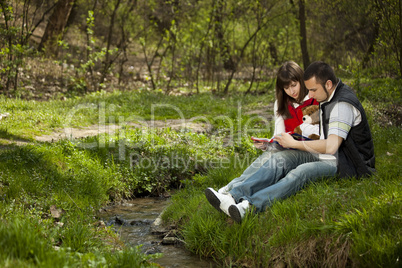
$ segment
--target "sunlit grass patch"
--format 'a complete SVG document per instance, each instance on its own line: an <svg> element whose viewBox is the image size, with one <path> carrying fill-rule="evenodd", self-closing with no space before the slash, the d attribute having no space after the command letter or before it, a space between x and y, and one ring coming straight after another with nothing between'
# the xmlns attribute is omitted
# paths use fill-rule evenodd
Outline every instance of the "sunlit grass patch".
<svg viewBox="0 0 402 268"><path fill-rule="evenodd" d="M108 92L100 91L80 97L73 97L66 100L54 100L43 102L31 100L9 99L0 95L1 111L10 113L9 117L0 121L0 138L7 138L11 135L22 138L31 138L56 131L64 130L64 128L79 127L94 125L123 124L129 122L142 122L152 120L183 119L202 120L219 127L225 123L228 128L226 120L217 119L220 115L227 117L234 122L240 118L247 118L244 113L256 107L267 109L267 105L272 101L272 95L265 95L257 96L249 95L245 96L241 93L236 93L232 95L223 97L205 93L187 96L171 96L156 92L142 91ZM233 122L233 127L237 128L238 124Z"/></svg>

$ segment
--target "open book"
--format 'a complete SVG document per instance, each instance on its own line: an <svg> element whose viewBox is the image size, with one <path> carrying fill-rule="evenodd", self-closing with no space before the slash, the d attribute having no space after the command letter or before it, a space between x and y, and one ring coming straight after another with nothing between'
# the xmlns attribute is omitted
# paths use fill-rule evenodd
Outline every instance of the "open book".
<svg viewBox="0 0 402 268"><path fill-rule="evenodd" d="M274 140L274 138L269 139L267 138L260 138L251 136L251 141L266 143L266 146L267 150L274 149L279 150L283 150L288 148L286 148L282 147L278 142ZM312 140L309 138L293 132L288 132L295 140L301 141L305 141Z"/></svg>

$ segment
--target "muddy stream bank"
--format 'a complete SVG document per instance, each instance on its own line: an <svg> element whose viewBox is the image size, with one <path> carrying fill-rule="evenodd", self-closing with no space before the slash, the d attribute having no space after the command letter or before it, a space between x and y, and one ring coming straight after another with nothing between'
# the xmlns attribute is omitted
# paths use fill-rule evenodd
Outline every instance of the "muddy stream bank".
<svg viewBox="0 0 402 268"><path fill-rule="evenodd" d="M162 225L159 216L163 210L169 204L169 199L165 198L138 198L134 200L126 202L123 204L106 207L97 215L104 221L107 226L112 226L114 231L119 234L123 242L127 245L133 246L142 245L142 251L147 254L162 253L162 257L153 261L166 268L180 267L193 268L216 267L215 263L211 260L205 260L186 250L183 244L175 238L174 231Z"/></svg>

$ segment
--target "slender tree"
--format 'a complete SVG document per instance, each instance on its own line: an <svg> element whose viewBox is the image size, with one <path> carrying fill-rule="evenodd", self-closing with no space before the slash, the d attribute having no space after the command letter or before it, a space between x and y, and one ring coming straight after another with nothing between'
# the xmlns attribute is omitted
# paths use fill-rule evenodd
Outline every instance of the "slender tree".
<svg viewBox="0 0 402 268"><path fill-rule="evenodd" d="M67 22L74 4L75 0L59 0L56 5L52 14L49 19L44 33L39 46L39 50L46 48L47 52L52 55L57 56L58 52L58 46L57 41L62 40Z"/></svg>
<svg viewBox="0 0 402 268"><path fill-rule="evenodd" d="M310 63L310 59L308 51L307 42L306 18L306 5L305 0L299 0L296 7L295 1L291 0L290 1L291 5L293 6L292 11L299 22L299 34L300 46L302 55L302 59L304 67L305 69Z"/></svg>
<svg viewBox="0 0 402 268"><path fill-rule="evenodd" d="M306 20L305 5L305 0L299 0L298 7L299 5L299 11L298 15L300 32L300 45L302 53L303 64L305 69L306 67L310 65L310 59L308 51L307 42Z"/></svg>
<svg viewBox="0 0 402 268"><path fill-rule="evenodd" d="M100 83L103 83L110 68L113 62L114 61L110 59L110 50L112 43L113 34L113 30L115 26L116 15L120 5L121 1L122 0L117 0L116 4L114 6L112 14L110 17L110 22L108 31L106 47L105 58L103 65L103 69L101 73Z"/></svg>

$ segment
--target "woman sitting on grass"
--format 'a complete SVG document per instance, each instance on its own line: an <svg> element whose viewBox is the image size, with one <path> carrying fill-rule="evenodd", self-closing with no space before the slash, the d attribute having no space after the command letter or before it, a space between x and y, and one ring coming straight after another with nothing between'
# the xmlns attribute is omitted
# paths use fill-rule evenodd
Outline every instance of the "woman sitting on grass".
<svg viewBox="0 0 402 268"><path fill-rule="evenodd" d="M308 97L308 91L304 84L303 75L303 71L299 65L292 61L286 61L280 68L277 73L276 84L276 100L274 105L275 117L275 125L274 136L284 132L293 131L295 128L303 123L302 116L303 118L302 108L311 105L318 105L317 101ZM232 188L241 184L262 167L265 162L270 158L273 152L268 150L255 160L243 173L240 177L236 178L226 185L217 191L221 194L227 194ZM216 191L211 188L207 188L205 192L207 199L212 205L217 203L212 201L214 200ZM218 206L214 206L218 211L222 211L228 215L229 215L228 210L229 204L222 203ZM267 150L266 143L256 142L254 144L256 148L263 150ZM302 132L305 137L311 134L306 130Z"/></svg>

